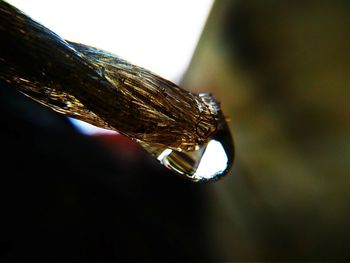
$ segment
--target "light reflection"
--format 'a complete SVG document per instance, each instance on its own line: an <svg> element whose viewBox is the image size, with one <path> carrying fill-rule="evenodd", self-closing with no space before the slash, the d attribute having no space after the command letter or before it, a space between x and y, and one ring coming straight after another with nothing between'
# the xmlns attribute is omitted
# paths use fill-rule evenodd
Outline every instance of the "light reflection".
<svg viewBox="0 0 350 263"><path fill-rule="evenodd" d="M215 140L211 140L208 144L206 149L203 155L196 172L195 172L194 176L198 178L210 179L213 175L222 173L227 167L228 160L227 155L221 143Z"/></svg>
<svg viewBox="0 0 350 263"><path fill-rule="evenodd" d="M230 131L225 121L224 117L220 114L219 124L217 132L211 137L207 143L200 145L198 149L194 151L178 151L160 146L140 143L145 149L157 158L162 165L185 178L195 182L215 181L219 178L228 174L232 166L234 155L234 146Z"/></svg>
<svg viewBox="0 0 350 263"><path fill-rule="evenodd" d="M160 161L161 161L165 158L170 154L172 153L172 150L170 149L166 149L156 158Z"/></svg>
<svg viewBox="0 0 350 263"><path fill-rule="evenodd" d="M104 129L76 119L72 118L68 118L68 119L79 132L86 135L108 134L120 134L115 131Z"/></svg>

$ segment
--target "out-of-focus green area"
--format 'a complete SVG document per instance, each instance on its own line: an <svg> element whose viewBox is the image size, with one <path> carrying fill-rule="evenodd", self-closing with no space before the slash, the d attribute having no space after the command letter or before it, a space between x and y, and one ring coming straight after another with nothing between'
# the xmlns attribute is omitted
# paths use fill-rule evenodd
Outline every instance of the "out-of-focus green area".
<svg viewBox="0 0 350 263"><path fill-rule="evenodd" d="M212 92L221 103L223 111L230 119L230 125L236 145L236 156L232 174L218 182L206 186L212 195L206 200L210 213L203 218L216 259L221 261L290 259L299 260L350 260L350 110L350 1L336 1L220 0L215 3L189 71L183 80L184 85L196 92Z"/></svg>

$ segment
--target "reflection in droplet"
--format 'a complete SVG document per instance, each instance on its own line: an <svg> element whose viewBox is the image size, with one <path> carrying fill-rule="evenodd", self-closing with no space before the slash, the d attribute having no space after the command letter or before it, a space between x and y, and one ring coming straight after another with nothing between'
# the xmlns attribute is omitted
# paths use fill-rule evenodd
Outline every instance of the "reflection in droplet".
<svg viewBox="0 0 350 263"><path fill-rule="evenodd" d="M233 162L234 154L234 146L230 131L223 117L221 115L218 131L210 138L208 142L200 146L198 150L188 152L184 151L178 151L163 147L148 145L143 145L143 147L158 159L160 163L177 174L188 179L195 182L216 180L225 175L229 172Z"/></svg>

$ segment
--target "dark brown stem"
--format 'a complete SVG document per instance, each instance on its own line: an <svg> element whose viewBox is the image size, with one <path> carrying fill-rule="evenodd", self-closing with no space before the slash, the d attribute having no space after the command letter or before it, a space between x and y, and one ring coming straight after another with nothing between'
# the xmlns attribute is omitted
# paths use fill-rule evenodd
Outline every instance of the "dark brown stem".
<svg viewBox="0 0 350 263"><path fill-rule="evenodd" d="M100 127L116 130L133 139L147 143L164 145L174 149L193 150L200 144L206 141L217 129L217 115L220 109L218 105L210 95L197 95L189 92L147 70L129 63L110 53L88 46L65 41L47 28L34 21L17 9L3 1L0 1L0 37L1 41L0 56L0 81L5 81L23 93L35 100L61 113L93 124Z"/></svg>

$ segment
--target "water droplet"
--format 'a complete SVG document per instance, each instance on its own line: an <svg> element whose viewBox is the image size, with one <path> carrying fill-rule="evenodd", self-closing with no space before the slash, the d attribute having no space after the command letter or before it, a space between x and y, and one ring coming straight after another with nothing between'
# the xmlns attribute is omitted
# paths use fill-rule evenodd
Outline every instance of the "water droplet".
<svg viewBox="0 0 350 263"><path fill-rule="evenodd" d="M217 132L208 140L208 142L200 146L198 150L188 152L186 151L178 151L164 147L149 145L143 145L144 148L158 159L162 165L179 175L195 182L213 181L229 173L233 162L234 154L234 147L232 137L229 129L224 118L220 116L219 124Z"/></svg>

